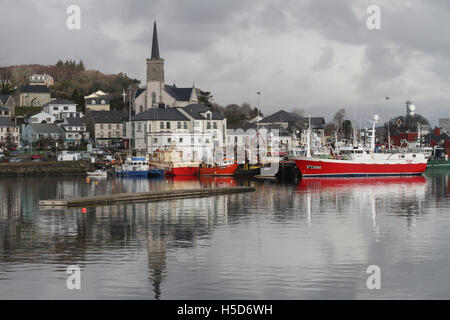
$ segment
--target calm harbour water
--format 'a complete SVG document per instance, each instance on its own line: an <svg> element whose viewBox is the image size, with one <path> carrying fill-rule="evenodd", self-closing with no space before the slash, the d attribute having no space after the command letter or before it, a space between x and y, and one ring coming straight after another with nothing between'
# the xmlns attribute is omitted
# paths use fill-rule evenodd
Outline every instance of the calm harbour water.
<svg viewBox="0 0 450 320"><path fill-rule="evenodd" d="M155 180L111 178L86 182L84 177L57 178L0 178L0 299L420 299L450 299L450 170L408 178L310 179L295 185L282 185L269 182L236 181L232 178L178 179ZM255 185L257 192L196 199L186 199L163 202L89 208L84 215L80 209L60 210L39 208L39 200L99 194L236 185ZM67 268L70 264L81 267L81 290L66 289ZM367 268L370 264L381 267L381 290L367 290Z"/></svg>

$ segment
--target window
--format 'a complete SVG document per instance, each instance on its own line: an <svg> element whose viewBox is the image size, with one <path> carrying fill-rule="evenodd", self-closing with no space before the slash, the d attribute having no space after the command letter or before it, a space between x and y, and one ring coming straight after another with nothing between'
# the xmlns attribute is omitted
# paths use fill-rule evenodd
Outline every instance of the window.
<svg viewBox="0 0 450 320"><path fill-rule="evenodd" d="M171 143L172 139L171 141L171 138L169 138L167 139L168 143Z"/></svg>
<svg viewBox="0 0 450 320"><path fill-rule="evenodd" d="M170 129L170 122L167 122L166 124L166 128L169 129Z"/></svg>
<svg viewBox="0 0 450 320"><path fill-rule="evenodd" d="M154 138L154 143L158 143L158 138Z"/></svg>
<svg viewBox="0 0 450 320"><path fill-rule="evenodd" d="M211 120L211 113L207 113L207 119L210 120Z"/></svg>
<svg viewBox="0 0 450 320"><path fill-rule="evenodd" d="M112 127L111 124L109 124L108 127L109 131Z"/></svg>
<svg viewBox="0 0 450 320"><path fill-rule="evenodd" d="M211 123L209 122L207 122L207 129L211 129Z"/></svg>
<svg viewBox="0 0 450 320"><path fill-rule="evenodd" d="M91 104L94 105L96 104L96 101L95 100L91 100Z"/></svg>
<svg viewBox="0 0 450 320"><path fill-rule="evenodd" d="M58 111L60 109L57 107L53 107L54 112L55 111Z"/></svg>
<svg viewBox="0 0 450 320"><path fill-rule="evenodd" d="M215 129L219 128L217 126L217 122L213 122L213 128Z"/></svg>
<svg viewBox="0 0 450 320"><path fill-rule="evenodd" d="M179 138L179 142L182 143L183 142L183 138Z"/></svg>
<svg viewBox="0 0 450 320"><path fill-rule="evenodd" d="M184 129L188 129L188 125L187 122L184 122Z"/></svg>
<svg viewBox="0 0 450 320"><path fill-rule="evenodd" d="M116 126L116 129L120 129L120 125L118 123Z"/></svg>
<svg viewBox="0 0 450 320"><path fill-rule="evenodd" d="M181 122L178 122L177 125L177 129L181 129L182 127Z"/></svg>
<svg viewBox="0 0 450 320"><path fill-rule="evenodd" d="M164 129L164 122L160 122L160 129Z"/></svg>
<svg viewBox="0 0 450 320"><path fill-rule="evenodd" d="M104 105L106 104L106 101L105 100L101 100L101 104Z"/></svg>
<svg viewBox="0 0 450 320"><path fill-rule="evenodd" d="M194 144L195 141L194 138L191 138L191 144Z"/></svg>
<svg viewBox="0 0 450 320"><path fill-rule="evenodd" d="M101 124L100 127L100 129L103 129L103 124Z"/></svg>
<svg viewBox="0 0 450 320"><path fill-rule="evenodd" d="M66 105L64 108L64 111L68 111L69 109Z"/></svg>

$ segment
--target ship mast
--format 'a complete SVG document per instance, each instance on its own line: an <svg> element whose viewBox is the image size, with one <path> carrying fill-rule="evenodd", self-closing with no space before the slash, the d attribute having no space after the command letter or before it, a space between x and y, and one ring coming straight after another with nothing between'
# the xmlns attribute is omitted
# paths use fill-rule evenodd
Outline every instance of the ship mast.
<svg viewBox="0 0 450 320"><path fill-rule="evenodd" d="M375 114L373 122L372 120L372 128L371 130L367 130L369 131L371 135L370 136L370 146L372 154L375 152L375 131L376 133L375 126L378 121L379 123L379 116Z"/></svg>
<svg viewBox="0 0 450 320"><path fill-rule="evenodd" d="M311 117L309 114L309 120L307 134L307 144L306 157L310 158L311 156Z"/></svg>

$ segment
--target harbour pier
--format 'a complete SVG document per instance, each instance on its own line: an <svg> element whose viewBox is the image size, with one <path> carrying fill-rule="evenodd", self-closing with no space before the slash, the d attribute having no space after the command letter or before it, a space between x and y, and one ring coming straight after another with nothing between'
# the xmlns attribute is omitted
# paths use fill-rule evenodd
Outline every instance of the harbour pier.
<svg viewBox="0 0 450 320"><path fill-rule="evenodd" d="M76 207L110 205L144 202L151 202L185 198L193 198L206 197L229 194L251 192L255 191L255 187L229 187L225 188L214 188L194 189L172 190L157 192L131 193L121 194L111 194L107 195L73 198L54 200L43 200L39 201L39 206L66 207Z"/></svg>

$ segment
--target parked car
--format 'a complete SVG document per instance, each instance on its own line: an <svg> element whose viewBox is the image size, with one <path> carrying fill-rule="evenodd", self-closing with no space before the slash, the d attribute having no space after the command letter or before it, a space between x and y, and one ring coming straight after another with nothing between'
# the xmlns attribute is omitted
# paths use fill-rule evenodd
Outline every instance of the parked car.
<svg viewBox="0 0 450 320"><path fill-rule="evenodd" d="M9 158L5 157L1 158L0 162L9 162Z"/></svg>
<svg viewBox="0 0 450 320"><path fill-rule="evenodd" d="M8 161L11 163L16 163L23 162L23 160L19 158L12 158Z"/></svg>

